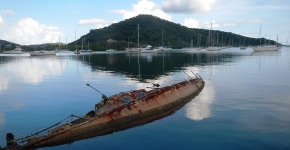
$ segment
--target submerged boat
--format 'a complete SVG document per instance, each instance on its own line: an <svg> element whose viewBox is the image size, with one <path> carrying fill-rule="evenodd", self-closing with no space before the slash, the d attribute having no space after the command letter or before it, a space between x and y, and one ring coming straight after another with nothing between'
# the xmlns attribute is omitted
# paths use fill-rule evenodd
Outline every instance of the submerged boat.
<svg viewBox="0 0 290 150"><path fill-rule="evenodd" d="M88 84L87 85L102 94L102 99L99 103L95 104L95 109L90 111L82 117L71 115L54 125L40 131L21 138L15 139L12 133L8 133L6 137L8 146L2 149L33 149L50 146L55 146L63 144L68 144L78 140L90 138L115 132L148 123L171 114L186 104L201 92L205 83L201 77L196 73L194 78L189 77L189 79L172 85L159 88L159 84L153 84L153 87L148 91L144 89L128 91L129 92L124 92L108 97L103 94L99 91ZM78 119L71 121L66 121L66 123L61 123L70 117L75 117ZM44 134L43 131L48 131L48 134Z"/></svg>

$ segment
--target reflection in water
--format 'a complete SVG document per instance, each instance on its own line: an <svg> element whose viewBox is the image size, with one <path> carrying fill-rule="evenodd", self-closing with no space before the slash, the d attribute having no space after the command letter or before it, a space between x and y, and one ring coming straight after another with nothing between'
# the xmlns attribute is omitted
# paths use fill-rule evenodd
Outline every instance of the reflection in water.
<svg viewBox="0 0 290 150"><path fill-rule="evenodd" d="M14 102L16 103L12 103L11 106L13 110L19 110L25 105L23 103L19 102Z"/></svg>
<svg viewBox="0 0 290 150"><path fill-rule="evenodd" d="M7 64L7 70L14 73L12 74L17 78L18 78L22 79L25 83L38 84L43 81L43 79L47 76L56 76L60 75L65 66L62 66L61 62L54 57L30 57L30 59L22 59L16 62L14 62Z"/></svg>
<svg viewBox="0 0 290 150"><path fill-rule="evenodd" d="M0 112L0 126L4 126L5 124L5 118L4 113Z"/></svg>
<svg viewBox="0 0 290 150"><path fill-rule="evenodd" d="M215 98L215 90L213 86L211 85L211 81L209 80L204 79L206 84L204 87L204 88L201 93L186 105L186 117L188 117L190 119L198 121L211 116L211 105L213 102Z"/></svg>
<svg viewBox="0 0 290 150"><path fill-rule="evenodd" d="M12 59L4 56L0 60L0 99L0 137L0 145L4 146L7 141L1 141L7 132L14 132L18 134L26 135L55 123L64 117L63 115L74 113L81 116L86 113L88 109L92 109L94 104L100 100L100 96L92 90L86 88L85 83L89 83L97 89L108 96L121 92L148 87L152 87L152 83L159 83L162 87L188 78L182 71L183 70L192 77L191 71L199 73L206 82L203 91L183 108L184 113L176 113L174 117L140 127L110 135L81 141L59 147L50 147L46 149L75 149L75 147L81 147L85 149L95 149L95 143L100 143L99 147L107 149L134 149L136 146L128 147L135 138L135 145L144 145L144 139L148 139L146 149L158 146L155 141L163 137L164 141L169 143L169 148L176 149L190 149L198 143L204 143L203 149L211 149L201 136L208 135L208 141L216 141L213 146L223 150L229 143L233 143L231 149L246 149L254 147L260 147L266 142L280 149L289 149L289 115L289 84L290 56L289 49L279 52L275 64L276 55L270 56L259 56L265 53L254 53L251 57L252 49L243 51L231 49L214 52L201 51L197 52L161 52L145 55L141 53L138 62L138 53L113 53L108 55L108 53L85 55L74 55L65 60L60 58L66 56L59 56L55 58L31 57ZM40 78L46 82L35 85L25 84L23 78L15 75L22 71L21 77L41 72L36 78ZM139 135L130 140L122 141L123 137L129 137L135 133ZM175 139L184 139L187 144L180 145ZM28 70L15 71L7 70L8 66L10 70L14 67L18 70L22 67ZM168 125L168 121L179 122L174 126ZM258 63L261 59L261 73L258 73ZM158 134L146 134L151 131L158 130ZM192 125L193 120L201 120L196 124ZM183 117L189 118L182 121L177 120ZM15 88L21 89L14 93ZM232 137L239 140L231 141ZM48 71L53 66L54 71ZM41 82L40 79L32 82ZM247 147L238 147L245 144ZM243 141L255 141L249 143ZM267 144L261 148L267 148ZM207 126L209 120L211 125ZM283 142L275 142L278 140ZM109 143L117 143L117 145Z"/></svg>
<svg viewBox="0 0 290 150"><path fill-rule="evenodd" d="M137 80L143 82L147 80L154 80L158 79L162 76L171 74L173 72L178 72L184 68L182 67L195 66L212 66L223 65L235 61L245 54L232 54L232 52L209 53L205 51L201 52L196 52L189 55L186 53L179 53L174 51L172 52L144 53L128 53L108 54L104 57L105 54L91 55L89 60L88 56L82 56L86 58L75 58L91 67L93 72L101 71L110 72L118 75L122 74L129 78ZM216 68L211 68L211 73L214 69Z"/></svg>
<svg viewBox="0 0 290 150"><path fill-rule="evenodd" d="M8 89L8 85L9 79L3 75L5 74L1 72L1 69L0 71L0 95L1 93L1 92Z"/></svg>
<svg viewBox="0 0 290 150"><path fill-rule="evenodd" d="M263 52L253 52L252 51L251 56L281 56L281 51L267 51Z"/></svg>

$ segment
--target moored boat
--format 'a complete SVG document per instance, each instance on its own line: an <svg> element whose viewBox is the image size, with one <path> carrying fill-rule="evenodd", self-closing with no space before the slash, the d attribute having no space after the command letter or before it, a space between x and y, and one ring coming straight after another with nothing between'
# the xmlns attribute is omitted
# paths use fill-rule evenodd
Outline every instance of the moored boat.
<svg viewBox="0 0 290 150"><path fill-rule="evenodd" d="M205 83L199 75L196 75L196 78L191 78L188 80L177 83L170 86L167 86L160 88L158 84L153 85L156 87L148 91L144 89L128 91L129 92L124 92L108 97L101 93L103 100L95 105L95 109L90 111L83 117L72 115L59 122L54 125L40 131L21 138L14 139L14 135L8 132L6 139L9 144L5 149L33 149L50 146L53 146L70 143L74 141L93 137L103 135L141 125L169 115L183 106L191 100L201 92ZM76 117L77 119L70 122L68 120L65 124L60 123L70 117ZM48 131L48 134L44 134L43 131ZM87 85L91 87L88 83Z"/></svg>
<svg viewBox="0 0 290 150"><path fill-rule="evenodd" d="M147 45L145 48L141 48L141 52L144 53L153 52L157 52L158 50L159 49L154 49L151 45Z"/></svg>
<svg viewBox="0 0 290 150"><path fill-rule="evenodd" d="M30 56L38 56L51 55L56 55L56 51L52 51L40 50L41 51L37 51L29 52Z"/></svg>
<svg viewBox="0 0 290 150"><path fill-rule="evenodd" d="M217 51L221 49L220 47L209 47L205 48L207 51Z"/></svg>
<svg viewBox="0 0 290 150"><path fill-rule="evenodd" d="M17 47L13 50L8 51L4 51L5 54L24 54L27 52L23 52L21 47L19 46L15 46Z"/></svg>
<svg viewBox="0 0 290 150"><path fill-rule="evenodd" d="M277 51L282 47L276 46L259 46L255 47L252 47L252 48L255 52L268 51Z"/></svg>
<svg viewBox="0 0 290 150"><path fill-rule="evenodd" d="M240 50L244 50L248 47L241 46L243 47L240 47Z"/></svg>
<svg viewBox="0 0 290 150"><path fill-rule="evenodd" d="M75 49L74 54L80 54L80 50L76 50Z"/></svg>

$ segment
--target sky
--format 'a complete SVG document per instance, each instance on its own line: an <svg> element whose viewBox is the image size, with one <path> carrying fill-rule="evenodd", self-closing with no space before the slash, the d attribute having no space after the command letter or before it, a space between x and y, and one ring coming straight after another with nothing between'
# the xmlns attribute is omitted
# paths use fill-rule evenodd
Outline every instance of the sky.
<svg viewBox="0 0 290 150"><path fill-rule="evenodd" d="M260 26L261 28L261 36L276 41L278 34L279 42L285 44L289 35L290 29L290 0L106 0L87 0L83 1L79 0L50 0L46 1L30 0L0 0L0 39L23 45L48 43L51 42L59 42L68 43L73 41L88 33L92 29L99 29L110 25L136 16L140 14L148 14L156 16L160 18L192 28L210 29L210 24L212 23L212 29L217 30L234 33L246 36L256 38L260 36ZM289 38L288 44L290 44Z"/></svg>

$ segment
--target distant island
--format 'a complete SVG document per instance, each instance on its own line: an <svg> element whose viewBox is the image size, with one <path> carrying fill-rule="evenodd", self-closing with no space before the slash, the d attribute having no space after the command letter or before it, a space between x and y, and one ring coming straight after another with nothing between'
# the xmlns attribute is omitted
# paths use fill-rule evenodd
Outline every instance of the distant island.
<svg viewBox="0 0 290 150"><path fill-rule="evenodd" d="M176 23L171 22L151 15L138 15L138 16L122 21L118 23L111 24L110 26L99 29L91 29L88 34L82 36L78 39L66 45L62 43L60 44L62 49L68 48L70 50L81 49L83 45L83 49L90 49L96 51L100 51L104 50L109 49L108 45L110 45L110 48L117 50L124 50L128 47L136 47L138 42L137 33L137 25L139 24L140 28L139 33L139 40L140 46L146 46L148 43L154 47L162 46L166 46L170 47L174 49L178 49L188 47L200 45L202 47L206 46L210 29L189 28ZM247 37L229 32L227 32L216 30L212 30L212 34L214 34L216 38L216 45L233 46L240 46L242 43L245 46L253 46L260 45L260 39ZM48 44L34 45L37 49L49 48L58 47L59 43L46 43ZM0 40L1 49L7 48L7 45L11 45L12 50L18 44L9 42L8 41ZM262 39L263 43L265 41L270 42L266 39ZM276 41L270 40L271 45ZM23 45L24 49L28 49L28 46L24 46ZM162 40L162 32L163 34L163 43ZM29 48L31 49L31 45Z"/></svg>

